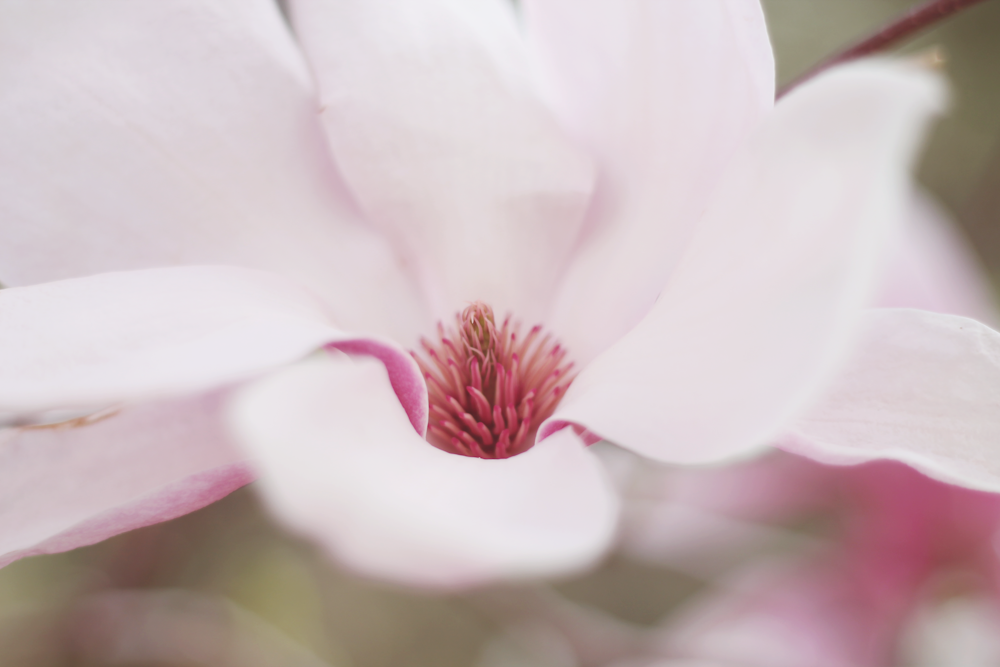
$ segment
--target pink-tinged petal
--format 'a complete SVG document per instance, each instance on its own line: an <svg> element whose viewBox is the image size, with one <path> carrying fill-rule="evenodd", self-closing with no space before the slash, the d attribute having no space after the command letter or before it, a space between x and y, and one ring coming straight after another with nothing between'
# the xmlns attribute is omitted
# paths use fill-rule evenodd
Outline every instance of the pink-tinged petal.
<svg viewBox="0 0 1000 667"><path fill-rule="evenodd" d="M272 270L298 279L329 301L343 326L404 336L418 331L425 317L388 244L361 221L326 151L309 73L274 3L263 0L176 0L169 2L65 2L5 3L0 8L0 212L0 281L7 285L24 285L103 272L185 264L229 264Z"/></svg>
<svg viewBox="0 0 1000 667"><path fill-rule="evenodd" d="M410 354L405 354L395 343L370 337L341 340L328 344L328 349L341 351L350 355L360 355L375 358L384 365L393 391L406 413L415 431L422 437L426 436L429 413L429 401L426 381L416 361Z"/></svg>
<svg viewBox="0 0 1000 667"><path fill-rule="evenodd" d="M698 0L694 2L660 2L656 0L524 0L526 30L550 102L564 126L600 159L601 181L583 242L562 284L554 314L549 321L580 360L587 360L614 342L639 321L650 308L679 259L725 166L774 102L774 62L759 0Z"/></svg>
<svg viewBox="0 0 1000 667"><path fill-rule="evenodd" d="M467 586L498 578L519 578L575 570L590 564L603 552L612 537L617 511L616 498L598 461L568 429L522 455L497 461L452 455L430 445L415 432L388 383L383 365L367 360L353 360L339 354L326 358L309 360L254 383L238 395L233 405L232 424L241 441L254 455L261 469L261 491L278 517L325 547L343 563L362 574L412 585L447 588Z"/></svg>
<svg viewBox="0 0 1000 667"><path fill-rule="evenodd" d="M647 317L635 329L581 372L551 419L578 423L596 434L652 458L681 463L718 460L762 446L816 392L844 353L862 305L868 302L883 245L908 196L906 174L929 116L942 106L943 88L937 76L909 64L870 61L833 70L786 97L730 167L679 268Z"/></svg>
<svg viewBox="0 0 1000 667"><path fill-rule="evenodd" d="M29 412L60 408L97 406L161 395L195 391L239 380L300 358L328 342L350 338L329 324L325 305L288 280L272 274L234 267L180 267L104 274L0 291L0 411Z"/></svg>
<svg viewBox="0 0 1000 667"><path fill-rule="evenodd" d="M1000 319L988 279L972 249L940 206L927 193L917 192L905 214L903 228L893 246L875 305L894 308L913 308L969 317L994 326Z"/></svg>
<svg viewBox="0 0 1000 667"><path fill-rule="evenodd" d="M59 552L94 543L126 531L175 518L211 503L253 480L253 475L241 452L229 441L221 417L222 396L215 394L132 407L89 423L0 430L0 566L29 555Z"/></svg>
<svg viewBox="0 0 1000 667"><path fill-rule="evenodd" d="M502 0L295 0L290 3L295 28L318 81L324 126L334 158L365 212L391 236L419 274L439 318L449 317L469 301L484 300L501 313L511 310L533 322L543 314L556 277L568 258L589 196L593 176L590 161L561 136L555 122L534 94L510 2Z"/></svg>
<svg viewBox="0 0 1000 667"><path fill-rule="evenodd" d="M977 489L1000 491L1000 456L996 446L1000 439L1000 333L970 319L913 310L871 310L865 314L858 344L843 369L817 401L793 422L777 443L780 447L827 463L849 464L882 458L901 460L938 479Z"/></svg>

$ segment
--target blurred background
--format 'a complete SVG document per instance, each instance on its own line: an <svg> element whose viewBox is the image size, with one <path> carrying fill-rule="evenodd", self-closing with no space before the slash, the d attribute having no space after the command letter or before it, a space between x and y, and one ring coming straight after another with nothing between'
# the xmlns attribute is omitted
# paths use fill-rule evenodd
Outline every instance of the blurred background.
<svg viewBox="0 0 1000 667"><path fill-rule="evenodd" d="M462 595L421 594L355 578L273 523L256 500L252 486L194 514L67 554L25 559L0 571L0 665L152 665L396 667L485 667L670 664L659 651L658 629L669 626L746 559L799 554L843 529L844 508L827 499L793 515L770 508L758 525L726 523L715 534L711 516L658 511L666 497L693 484L684 474L643 464L608 446L602 447L631 502L620 549L594 572L555 583L504 587ZM977 6L904 46L904 53L940 47L955 96L950 114L936 127L919 170L919 180L939 199L971 241L993 279L1000 277L1000 0ZM778 81L784 82L918 2L904 0L763 0L778 61ZM770 464L789 467L798 481L824 476L819 467L776 454ZM903 646L896 653L899 664L925 664ZM677 534L687 535L684 554L668 538Z"/></svg>

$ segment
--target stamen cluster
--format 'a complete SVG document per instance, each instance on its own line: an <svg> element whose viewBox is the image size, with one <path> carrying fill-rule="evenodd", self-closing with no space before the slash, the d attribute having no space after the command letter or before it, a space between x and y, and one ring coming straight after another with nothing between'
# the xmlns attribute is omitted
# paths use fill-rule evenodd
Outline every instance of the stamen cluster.
<svg viewBox="0 0 1000 667"><path fill-rule="evenodd" d="M456 315L456 327L446 330L442 323L438 325L439 342L435 345L425 339L420 340L424 355L413 354L425 377L429 393L430 415L427 438L430 443L448 452L479 458L506 458L522 453L532 446L534 435L542 421L550 416L572 381L572 363L564 363L567 351L536 325L521 340L519 323L511 323L509 316L497 329L492 308L478 301Z"/></svg>

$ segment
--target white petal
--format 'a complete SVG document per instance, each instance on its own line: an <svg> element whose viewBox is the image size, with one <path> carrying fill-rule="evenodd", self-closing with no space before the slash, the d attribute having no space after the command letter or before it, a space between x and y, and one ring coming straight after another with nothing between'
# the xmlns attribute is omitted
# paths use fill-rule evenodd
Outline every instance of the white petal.
<svg viewBox="0 0 1000 667"><path fill-rule="evenodd" d="M220 418L221 397L216 394L128 408L93 422L0 431L0 566L29 555L60 552L101 541L119 533L174 518L214 502L254 479L243 453L231 443Z"/></svg>
<svg viewBox="0 0 1000 667"><path fill-rule="evenodd" d="M903 461L938 479L977 489L1000 491L1000 337L999 333L971 319L913 310L884 309L866 312L859 342L847 364L828 389L790 427L777 443L780 447L828 463L845 464L885 458Z"/></svg>
<svg viewBox="0 0 1000 667"><path fill-rule="evenodd" d="M727 163L772 105L774 97L774 63L763 15L758 0L698 0L687 2L647 0L523 0L526 29L551 104L565 127L600 158L601 180L587 234L563 283L551 324L580 360L586 361L623 335L645 315L675 266Z"/></svg>
<svg viewBox="0 0 1000 667"><path fill-rule="evenodd" d="M269 273L230 267L179 267L104 274L0 291L0 377L0 410L26 412L81 406L93 406L206 389L246 378L298 359L326 343L351 337L330 325L325 306L291 282Z"/></svg>
<svg viewBox="0 0 1000 667"><path fill-rule="evenodd" d="M292 0L294 26L317 77L323 109L322 117L333 155L365 212L394 238L432 295L438 316L449 317L467 301L482 299L502 313L509 309L533 322L542 315L557 275L567 260L590 192L592 171L589 160L565 141L531 87L511 9L506 0Z"/></svg>
<svg viewBox="0 0 1000 667"><path fill-rule="evenodd" d="M843 67L821 76L784 99L746 149L735 160L680 265L649 315L630 333L581 372L552 418L552 424L575 421L594 433L647 456L673 462L712 461L746 452L765 443L799 407L812 397L846 351L860 307L868 301L885 240L908 197L906 174L929 116L941 107L943 94L940 79L914 66L873 61Z"/></svg>
<svg viewBox="0 0 1000 667"><path fill-rule="evenodd" d="M599 462L568 429L522 455L504 460L475 459L446 453L431 446L415 432L388 383L383 366L339 356L305 362L249 386L235 401L231 419L240 439L255 455L261 468L261 490L277 516L325 547L346 565L363 574L417 586L453 588L498 578L509 579L576 570L594 561L609 544L615 523L617 504Z"/></svg>
<svg viewBox="0 0 1000 667"><path fill-rule="evenodd" d="M329 300L342 326L410 336L424 324L418 300L385 241L362 223L326 151L309 73L274 3L263 0L181 0L146 2L47 0L43 2L7 2L0 5L0 239L0 279L7 285L23 285L102 272L184 264L229 264L273 270L298 279Z"/></svg>

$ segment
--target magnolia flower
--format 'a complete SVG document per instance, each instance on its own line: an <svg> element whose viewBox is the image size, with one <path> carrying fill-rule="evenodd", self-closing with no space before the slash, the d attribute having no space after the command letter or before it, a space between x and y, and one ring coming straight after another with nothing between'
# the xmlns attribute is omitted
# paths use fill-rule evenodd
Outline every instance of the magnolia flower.
<svg viewBox="0 0 1000 667"><path fill-rule="evenodd" d="M870 300L884 246L910 195L906 175L926 121L942 104L941 82L915 65L869 62L833 70L771 107L774 63L756 0L679 2L530 0L515 10L502 0L292 0L293 37L275 5L261 0L9 4L1 9L0 189L0 317L0 408L10 416L1 451L3 560L68 549L185 513L215 500L260 474L261 490L275 514L361 572L408 583L449 586L582 568L603 553L615 527L616 498L587 443L602 438L659 460L702 463L744 454L784 433L788 447L819 457L899 456L952 477L993 484L993 472L966 455L982 443L985 393L998 369L977 366L997 335L975 323L912 312L859 313ZM918 430L947 431L952 409L981 419L936 442L866 439L885 414ZM953 395L943 389L944 364L969 358L953 382L982 381ZM833 381L831 398L788 426ZM471 303L453 335L442 328ZM426 337L421 368L409 354ZM872 414L872 394L887 411Z"/></svg>

